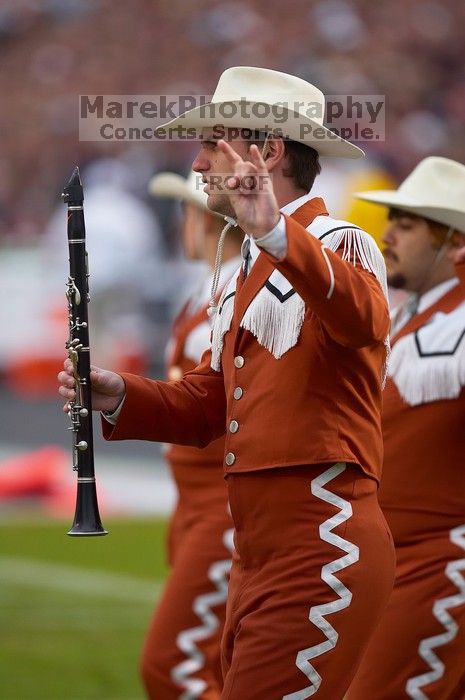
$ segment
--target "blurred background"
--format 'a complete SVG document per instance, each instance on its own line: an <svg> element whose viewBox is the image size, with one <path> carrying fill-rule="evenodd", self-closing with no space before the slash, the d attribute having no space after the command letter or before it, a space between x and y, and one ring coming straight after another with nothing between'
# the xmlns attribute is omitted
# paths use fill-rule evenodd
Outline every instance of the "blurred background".
<svg viewBox="0 0 465 700"><path fill-rule="evenodd" d="M362 0L294 0L286 5L276 0L131 0L0 0L0 661L0 697L8 700L105 698L115 700L143 697L137 676L137 657L148 616L166 573L163 551L164 522L176 498L157 444L103 444L95 425L95 447L102 518L111 535L83 541L64 537L73 517L75 489L66 419L56 394L56 375L62 365L67 329L65 282L68 275L65 210L58 196L77 163L83 179L91 279L91 339L94 364L162 376L164 350L173 316L202 268L183 259L179 238L180 209L169 200L152 200L146 191L150 176L164 169L186 174L196 150L195 143L78 142L78 95L212 94L221 70L233 65L254 65L286 71L313 82L329 94L386 95L386 140L362 145L368 156L362 163L325 162L314 190L324 193L333 216L353 219L379 238L385 221L377 208L351 202L351 191L395 186L424 157L435 153L465 162L465 73L462 48L465 6L462 0L393 0L380 4Z"/></svg>

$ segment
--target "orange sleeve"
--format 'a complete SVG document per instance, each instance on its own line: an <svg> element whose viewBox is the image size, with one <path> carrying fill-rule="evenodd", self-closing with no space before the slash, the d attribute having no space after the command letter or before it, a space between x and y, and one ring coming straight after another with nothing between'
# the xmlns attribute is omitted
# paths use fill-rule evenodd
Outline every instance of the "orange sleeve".
<svg viewBox="0 0 465 700"><path fill-rule="evenodd" d="M353 348L368 346L383 341L388 334L390 324L388 304L380 285L374 275L349 261L342 260L342 251L334 252L326 247L297 222L286 216L287 254L282 260L278 260L262 249L275 268L281 271L306 303L307 307L317 315L328 333L339 344ZM331 298L327 298L331 283L331 276L328 262L334 275L334 286Z"/></svg>
<svg viewBox="0 0 465 700"><path fill-rule="evenodd" d="M198 447L204 447L217 438L224 434L226 422L226 402L222 372L216 372L210 368L210 350L203 354L201 364L178 381L166 382L149 379L129 374L122 374L126 387L126 398L115 426L102 418L102 431L105 439L110 440L136 439L141 440L167 442Z"/></svg>

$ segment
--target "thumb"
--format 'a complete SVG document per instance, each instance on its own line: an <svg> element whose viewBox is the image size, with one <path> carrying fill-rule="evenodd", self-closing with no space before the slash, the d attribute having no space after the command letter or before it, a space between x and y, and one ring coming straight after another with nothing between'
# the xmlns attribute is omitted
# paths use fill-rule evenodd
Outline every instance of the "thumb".
<svg viewBox="0 0 465 700"><path fill-rule="evenodd" d="M90 376L93 390L107 396L122 397L125 391L125 386L123 378L118 374L112 371L106 370L92 366Z"/></svg>
<svg viewBox="0 0 465 700"><path fill-rule="evenodd" d="M90 365L90 375L92 382L92 384L96 385L100 385L105 384L105 375L106 373L104 369L100 369L100 367L95 367L95 365Z"/></svg>
<svg viewBox="0 0 465 700"><path fill-rule="evenodd" d="M109 372L100 368L95 366L91 366L91 381L94 388L103 388L108 384L109 380Z"/></svg>

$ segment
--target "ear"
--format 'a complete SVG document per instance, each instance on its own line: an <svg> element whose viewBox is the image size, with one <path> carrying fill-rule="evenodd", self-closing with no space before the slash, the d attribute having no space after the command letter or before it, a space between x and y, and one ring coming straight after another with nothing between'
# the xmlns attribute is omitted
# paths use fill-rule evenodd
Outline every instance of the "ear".
<svg viewBox="0 0 465 700"><path fill-rule="evenodd" d="M262 155L267 167L268 171L273 170L285 157L285 148L283 138L269 134L266 139L263 150Z"/></svg>
<svg viewBox="0 0 465 700"><path fill-rule="evenodd" d="M455 231L452 236L447 248L447 254L446 252L448 258L455 261L457 256L457 252L461 249L462 253L465 249L465 234L457 231Z"/></svg>

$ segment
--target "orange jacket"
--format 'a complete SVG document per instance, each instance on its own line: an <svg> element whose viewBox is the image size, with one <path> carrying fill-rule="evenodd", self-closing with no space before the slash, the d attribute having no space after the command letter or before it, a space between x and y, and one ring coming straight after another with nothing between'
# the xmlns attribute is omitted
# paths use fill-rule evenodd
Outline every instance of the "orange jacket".
<svg viewBox="0 0 465 700"><path fill-rule="evenodd" d="M389 377L383 396L383 431L385 450L383 477L379 493L379 498L397 544L404 541L413 542L415 537L424 542L435 532L448 530L465 520L465 472L463 465L465 450L465 431L463 427L465 411L465 387L457 395L435 400L424 400L416 405L410 405L402 398L394 378ZM431 323L435 314L444 314L442 323L447 323L447 315L465 303L465 264L455 266L461 282L422 312L412 317L393 339L393 345ZM456 329L454 336L451 328L451 337L445 342L444 358L438 357L444 371L447 366L447 357L456 343ZM463 356L463 341L454 350ZM465 329L465 310L462 315ZM421 363L422 359L418 357L414 362ZM437 546L432 539L433 550Z"/></svg>
<svg viewBox="0 0 465 700"><path fill-rule="evenodd" d="M215 372L210 365L210 352L205 353L200 365L180 381L165 383L125 374L126 399L115 427L104 421L104 436L108 439L137 439L163 441L202 446L226 432L225 451L225 471L245 472L293 465L345 461L359 464L367 474L379 480L381 470L382 450L380 419L382 370L385 359L384 341L389 329L388 305L379 283L372 274L342 258L342 251L325 250L334 274L334 292L328 301L329 271L322 252L322 243L304 228L316 216L326 213L320 199L312 199L290 217L286 216L287 254L283 260L277 260L262 251L245 282L237 291L231 329L225 334L221 372ZM244 312L275 268L281 271L305 302L306 312L298 343L278 360L258 343L254 336L239 325Z"/></svg>

